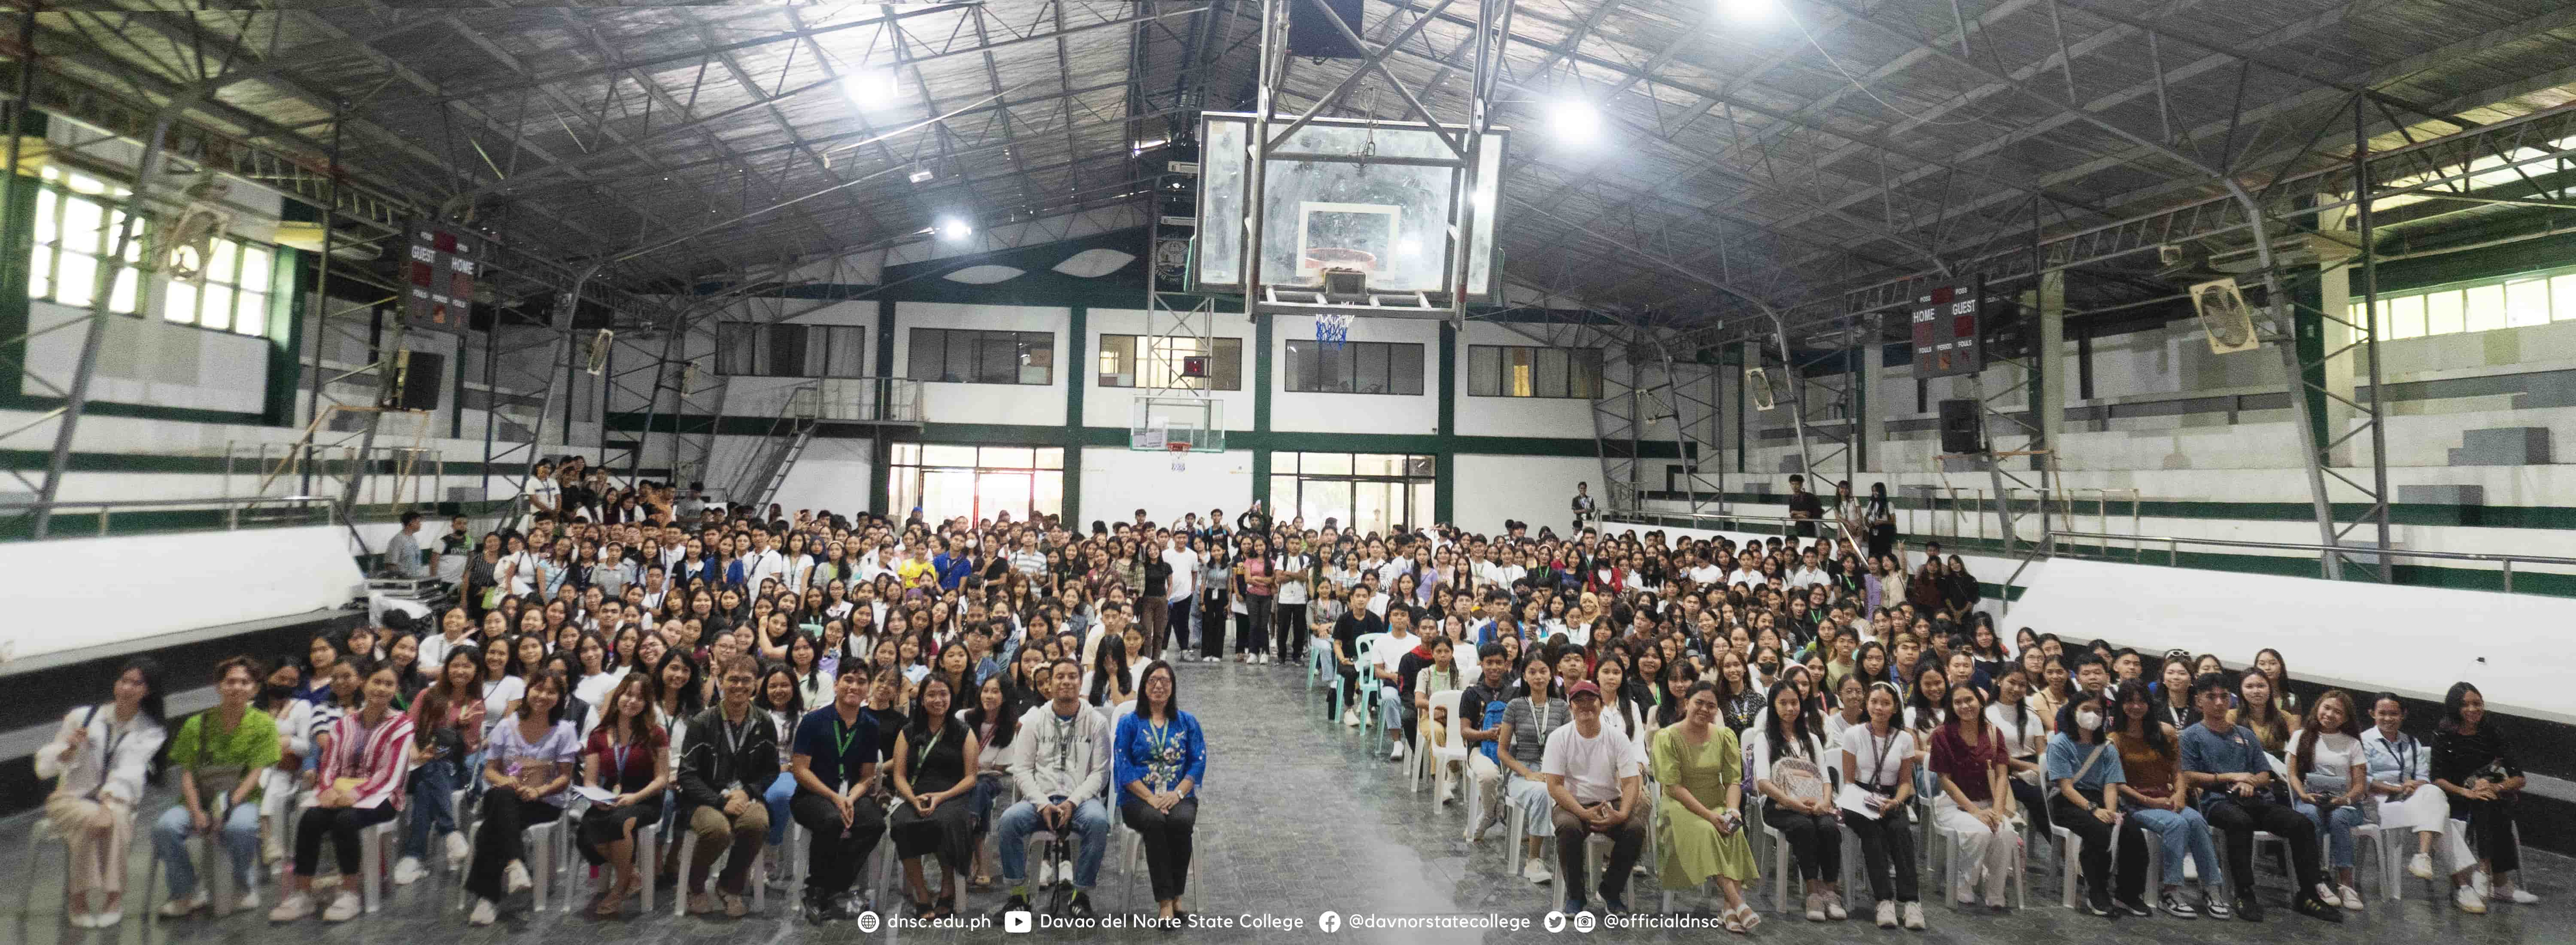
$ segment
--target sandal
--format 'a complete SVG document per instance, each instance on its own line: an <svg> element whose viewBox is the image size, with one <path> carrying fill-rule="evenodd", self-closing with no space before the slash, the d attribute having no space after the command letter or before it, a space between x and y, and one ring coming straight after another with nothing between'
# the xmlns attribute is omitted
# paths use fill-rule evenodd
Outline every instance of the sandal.
<svg viewBox="0 0 2576 945"><path fill-rule="evenodd" d="M1730 931L1748 932L1760 925L1763 920L1759 912L1748 904L1737 906L1724 916L1730 920Z"/></svg>
<svg viewBox="0 0 2576 945"><path fill-rule="evenodd" d="M943 896L936 900L932 911L926 918L933 921L954 917L956 913L956 906L954 898Z"/></svg>

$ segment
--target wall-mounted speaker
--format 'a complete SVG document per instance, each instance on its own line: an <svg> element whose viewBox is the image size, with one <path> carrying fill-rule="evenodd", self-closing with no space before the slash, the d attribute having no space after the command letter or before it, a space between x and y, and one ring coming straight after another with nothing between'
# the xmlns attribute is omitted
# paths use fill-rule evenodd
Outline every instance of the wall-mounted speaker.
<svg viewBox="0 0 2576 945"><path fill-rule="evenodd" d="M407 410L429 411L439 409L445 378L443 354L406 351L400 353L400 386L397 407Z"/></svg>
<svg viewBox="0 0 2576 945"><path fill-rule="evenodd" d="M1946 454L1970 454L1983 452L1985 448L1982 435L1980 403L1974 399L1954 399L1939 401L1939 425L1942 451Z"/></svg>

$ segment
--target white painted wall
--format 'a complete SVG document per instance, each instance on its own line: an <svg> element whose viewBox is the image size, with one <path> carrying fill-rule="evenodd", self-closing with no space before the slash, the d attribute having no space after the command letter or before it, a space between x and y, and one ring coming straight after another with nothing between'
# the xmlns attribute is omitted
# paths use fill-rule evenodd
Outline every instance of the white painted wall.
<svg viewBox="0 0 2576 945"><path fill-rule="evenodd" d="M1151 316L1143 310L1093 308L1087 312L1088 331L1085 364L1079 366L1080 381L1086 385L1083 424L1096 427L1126 427L1132 423L1134 404L1148 392L1135 388L1099 386L1101 335L1150 335L1173 330L1173 315ZM1221 405L1223 427L1234 432L1253 429L1257 346L1254 342L1255 332L1249 318L1240 314L1214 313L1211 336L1242 341L1241 385L1238 390L1209 392Z"/></svg>
<svg viewBox="0 0 2576 945"><path fill-rule="evenodd" d="M1424 393L1419 396L1306 393L1288 392L1285 360L1288 339L1310 340L1314 337L1313 318L1305 316L1276 316L1274 320L1272 347L1273 371L1272 429L1276 431L1399 434L1437 434L1437 382L1438 322L1428 319L1356 318L1348 340L1414 343L1424 346Z"/></svg>
<svg viewBox="0 0 2576 945"><path fill-rule="evenodd" d="M869 508L873 440L816 438L810 442L771 500L787 509L826 509L845 515Z"/></svg>
<svg viewBox="0 0 2576 945"><path fill-rule="evenodd" d="M1234 449L1223 454L1187 453L1186 471L1173 471L1167 454L1137 452L1121 447L1091 446L1081 450L1082 513L1086 518L1108 521L1129 520L1137 507L1147 509L1150 519L1167 521L1185 512L1222 508L1231 516L1247 508L1251 500L1251 451Z"/></svg>
<svg viewBox="0 0 2576 945"><path fill-rule="evenodd" d="M256 413L263 410L269 342L265 338L171 323L158 318L110 314L88 395L107 402ZM50 328L88 319L89 311L34 299L29 306L30 329L39 334L28 342L26 372L61 389L69 389L87 330L77 325L45 333ZM24 386L28 394L51 395L51 390L31 379Z"/></svg>
<svg viewBox="0 0 2576 945"><path fill-rule="evenodd" d="M1505 519L1529 522L1533 531L1542 524L1562 529L1571 522L1568 504L1578 482L1591 482L1595 497L1603 496L1599 460L1587 457L1544 457L1458 454L1454 458L1453 523L1471 532L1497 533Z"/></svg>
<svg viewBox="0 0 2576 945"><path fill-rule="evenodd" d="M1066 332L1071 310L1060 307L999 306L905 301L897 306L896 371L908 371L911 336L915 328L961 328L1051 332L1054 336L1054 377L1051 386L924 382L922 396L926 415L940 422L1060 426L1064 423L1067 379L1078 366L1068 364Z"/></svg>
<svg viewBox="0 0 2576 945"><path fill-rule="evenodd" d="M346 603L364 579L348 553L346 530L335 525L0 544L0 570L12 575L11 601L17 617L0 634L0 650L18 659L239 622L298 614ZM136 579L148 575L151 599L185 605L100 606L126 597Z"/></svg>

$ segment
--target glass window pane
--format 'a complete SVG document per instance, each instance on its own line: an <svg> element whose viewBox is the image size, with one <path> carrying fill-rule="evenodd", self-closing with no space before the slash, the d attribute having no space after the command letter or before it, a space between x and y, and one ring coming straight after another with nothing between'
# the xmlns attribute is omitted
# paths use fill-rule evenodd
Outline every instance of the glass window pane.
<svg viewBox="0 0 2576 945"><path fill-rule="evenodd" d="M2463 294L2456 290L2429 293L2426 297L2427 312L2426 335L2457 333L2464 330Z"/></svg>
<svg viewBox="0 0 2576 945"><path fill-rule="evenodd" d="M1354 503L1350 515L1354 526L1368 532L1385 533L1393 521L1391 505L1402 501L1403 485L1380 482L1355 482L1353 486Z"/></svg>
<svg viewBox="0 0 2576 945"><path fill-rule="evenodd" d="M1421 528L1434 523L1436 485L1431 482L1417 482L1412 485L1413 498L1411 507L1408 512L1407 522Z"/></svg>
<svg viewBox="0 0 2576 945"><path fill-rule="evenodd" d="M1295 508L1298 515L1302 515L1310 526L1320 528L1328 521L1346 527L1352 525L1352 483L1345 481L1303 479L1298 482L1299 494Z"/></svg>
<svg viewBox="0 0 2576 945"><path fill-rule="evenodd" d="M199 324L205 327L223 330L231 328L234 299L234 289L211 281L202 288L203 302Z"/></svg>
<svg viewBox="0 0 2576 945"><path fill-rule="evenodd" d="M39 244L53 244L58 237L57 214L60 198L50 189L39 188L36 197L34 240Z"/></svg>
<svg viewBox="0 0 2576 945"><path fill-rule="evenodd" d="M1601 397L1602 353L1599 349L1585 349L1576 352L1572 364L1572 376L1570 384L1570 394L1576 398L1595 399Z"/></svg>
<svg viewBox="0 0 2576 945"><path fill-rule="evenodd" d="M2506 284L2505 292L2506 324L2511 327L2520 327L2547 323L2550 319L2550 310L2547 279L2528 279Z"/></svg>
<svg viewBox="0 0 2576 945"><path fill-rule="evenodd" d="M905 465L920 465L922 458L922 443L900 442L893 445L892 458L894 463Z"/></svg>
<svg viewBox="0 0 2576 945"><path fill-rule="evenodd" d="M65 200L60 237L63 245L76 250L95 252L99 249L100 230L104 220L104 214L99 204L88 200L73 198Z"/></svg>
<svg viewBox="0 0 2576 945"><path fill-rule="evenodd" d="M1036 467L1042 469L1063 469L1064 452L1063 448L1038 448L1033 451Z"/></svg>
<svg viewBox="0 0 2576 945"><path fill-rule="evenodd" d="M1500 354L1502 349L1496 346L1470 346L1468 367L1469 379L1468 392L1470 396L1497 396L1500 392Z"/></svg>
<svg viewBox="0 0 2576 945"><path fill-rule="evenodd" d="M242 292L240 298L237 316L233 327L236 332L255 335L264 333L267 319L267 307L269 296L263 293Z"/></svg>
<svg viewBox="0 0 2576 945"><path fill-rule="evenodd" d="M1436 462L1435 457L1429 455L1415 454L1406 457L1405 476L1417 478L1430 477L1436 475Z"/></svg>
<svg viewBox="0 0 2576 945"><path fill-rule="evenodd" d="M2551 285L2553 320L2576 320L2576 273L2557 275L2551 279Z"/></svg>
<svg viewBox="0 0 2576 945"><path fill-rule="evenodd" d="M922 381L937 381L944 380L942 332L932 329L913 329L910 334L907 373L909 378Z"/></svg>
<svg viewBox="0 0 2576 945"><path fill-rule="evenodd" d="M1242 359L1243 341L1237 338L1217 338L1215 342L1215 351L1210 373L1214 388L1220 390L1242 390Z"/></svg>
<svg viewBox="0 0 2576 945"><path fill-rule="evenodd" d="M978 380L976 366L981 333L972 331L951 330L941 332L945 349L945 363L940 379L949 382L966 383Z"/></svg>
<svg viewBox="0 0 2576 945"><path fill-rule="evenodd" d="M1102 335L1098 369L1098 387L1136 387L1134 362L1136 335Z"/></svg>
<svg viewBox="0 0 2576 945"><path fill-rule="evenodd" d="M1536 351L1535 395L1540 397L1561 398L1568 396L1569 357L1566 349L1546 348Z"/></svg>
<svg viewBox="0 0 2576 945"><path fill-rule="evenodd" d="M1277 475L1274 468L1268 507L1274 516L1295 517L1303 514L1298 501L1298 478L1290 475ZM1310 527L1320 527L1320 520L1310 520Z"/></svg>
<svg viewBox="0 0 2576 945"><path fill-rule="evenodd" d="M50 296L53 285L49 270L52 259L52 251L48 247L36 246L32 254L29 282L29 298L45 298Z"/></svg>
<svg viewBox="0 0 2576 945"><path fill-rule="evenodd" d="M1035 473L1033 479L1035 491L1031 511L1036 514L1060 515L1062 510L1063 471Z"/></svg>
<svg viewBox="0 0 2576 945"><path fill-rule="evenodd" d="M139 270L130 266L119 268L116 274L114 288L111 294L110 311L121 314L131 314L136 312L139 293Z"/></svg>
<svg viewBox="0 0 2576 945"><path fill-rule="evenodd" d="M213 244L210 267L207 271L210 281L238 284L239 279L237 267L240 261L239 244L231 239L216 239Z"/></svg>
<svg viewBox="0 0 2576 945"><path fill-rule="evenodd" d="M1035 468L1033 449L1028 447L983 447L979 456L979 466L986 468L1023 469Z"/></svg>
<svg viewBox="0 0 2576 945"><path fill-rule="evenodd" d="M166 286L163 309L165 320L183 323L193 323L196 319L197 289L194 284L181 280L172 280Z"/></svg>
<svg viewBox="0 0 2576 945"><path fill-rule="evenodd" d="M1301 472L1305 474L1348 475L1352 473L1352 455L1345 453L1320 453L1311 452L1301 454Z"/></svg>
<svg viewBox="0 0 2576 945"><path fill-rule="evenodd" d="M1374 454L1358 454L1352 457L1353 461L1352 471L1354 475L1373 476L1391 476L1400 475L1403 459L1402 455Z"/></svg>
<svg viewBox="0 0 2576 945"><path fill-rule="evenodd" d="M1311 390L1309 379L1312 375L1309 350L1310 343L1291 340L1285 346L1283 391L1304 391Z"/></svg>
<svg viewBox="0 0 2576 945"><path fill-rule="evenodd" d="M55 300L65 305L77 307L87 306L92 299L97 275L95 259L87 254L66 250L61 253L57 266Z"/></svg>
<svg viewBox="0 0 2576 945"><path fill-rule="evenodd" d="M274 262L270 250L245 243L242 250L242 264L240 286L247 291L265 292L269 288Z"/></svg>
<svg viewBox="0 0 2576 945"><path fill-rule="evenodd" d="M1424 346L1417 344L1388 344L1390 373L1389 392L1406 395L1421 395L1424 391L1423 367L1424 363Z"/></svg>
<svg viewBox="0 0 2576 945"><path fill-rule="evenodd" d="M2390 339L2402 339L2420 337L2426 334L2425 297L2418 295L2399 298L2391 301L2391 326Z"/></svg>
<svg viewBox="0 0 2576 945"><path fill-rule="evenodd" d="M2482 331L2505 327L2504 299L2504 289L2500 283L2469 288L2465 293L2465 326L2467 331Z"/></svg>
<svg viewBox="0 0 2576 945"><path fill-rule="evenodd" d="M1020 354L1015 338L1007 334L977 332L976 337L976 359L971 380L986 383L1015 383L1020 369Z"/></svg>
<svg viewBox="0 0 2576 945"><path fill-rule="evenodd" d="M1507 360L1505 388L1509 396L1520 397L1534 396L1533 362L1532 349L1525 347L1509 348L1510 355Z"/></svg>
<svg viewBox="0 0 2576 945"><path fill-rule="evenodd" d="M1355 349L1366 347L1365 343L1355 344L1346 344L1339 348L1317 345L1314 376L1316 380L1314 391L1348 393L1355 390L1352 367Z"/></svg>
<svg viewBox="0 0 2576 945"><path fill-rule="evenodd" d="M1018 333L1016 352L1018 367L1016 382L1024 384L1047 385L1052 384L1052 366L1053 360L1052 333Z"/></svg>
<svg viewBox="0 0 2576 945"><path fill-rule="evenodd" d="M976 448L971 446L924 444L921 463L926 466L942 466L971 467L976 464Z"/></svg>
<svg viewBox="0 0 2576 945"><path fill-rule="evenodd" d="M1351 346L1356 349L1354 360L1354 378L1357 392L1377 394L1390 392L1389 353L1393 345L1382 343L1362 343Z"/></svg>

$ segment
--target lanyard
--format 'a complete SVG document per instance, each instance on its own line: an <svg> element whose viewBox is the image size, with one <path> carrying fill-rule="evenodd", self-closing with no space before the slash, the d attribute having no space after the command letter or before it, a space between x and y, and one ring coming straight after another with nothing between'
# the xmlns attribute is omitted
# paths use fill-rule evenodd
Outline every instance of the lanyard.
<svg viewBox="0 0 2576 945"><path fill-rule="evenodd" d="M920 774L921 770L929 755L933 752L944 737L945 731L944 723L933 733L931 738L916 751L912 767L912 774L916 777Z"/></svg>
<svg viewBox="0 0 2576 945"><path fill-rule="evenodd" d="M1892 724L1889 733L1883 741L1871 735L1875 754L1872 765L1872 776L1869 783L1874 790L1883 786L1882 776L1885 772L1885 767L1893 741L1900 730Z"/></svg>
<svg viewBox="0 0 2576 945"><path fill-rule="evenodd" d="M633 746L629 744L611 744L611 750L613 762L612 775L618 782L622 783L625 777L626 762Z"/></svg>

